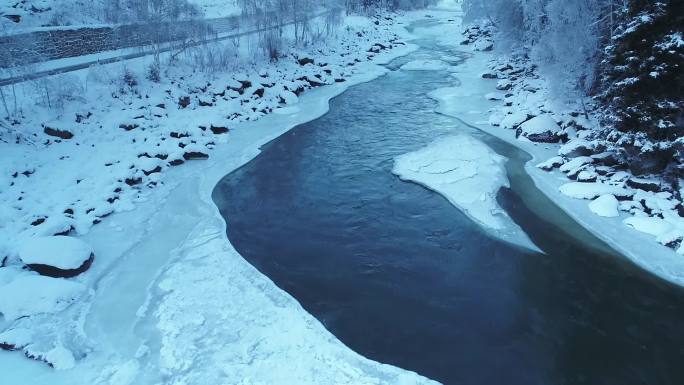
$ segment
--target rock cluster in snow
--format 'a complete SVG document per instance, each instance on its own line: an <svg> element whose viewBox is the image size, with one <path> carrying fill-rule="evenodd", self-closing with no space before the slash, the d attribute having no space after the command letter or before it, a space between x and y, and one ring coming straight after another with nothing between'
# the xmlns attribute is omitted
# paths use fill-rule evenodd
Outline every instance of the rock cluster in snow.
<svg viewBox="0 0 684 385"><path fill-rule="evenodd" d="M490 67L481 77L495 81L497 89L505 94L503 98L488 95L486 99L500 101L500 105L493 109L488 123L506 129L514 129L518 139L536 142L560 144L557 155L538 164L537 167L549 172L557 172L568 178L569 182L560 187L560 191L566 196L590 201L588 205L591 212L602 217L610 218L621 217L624 224L641 232L655 236L656 241L675 250L680 254L684 254L684 211L680 191L656 177L636 177L618 162L617 156L599 141L593 140L593 128L597 126L597 118L583 106L567 102L554 104L556 99L552 96L548 85L526 55L515 53L509 56L500 56L490 61ZM469 28L464 33L468 45L481 42L491 43L491 32L481 32L489 27Z"/></svg>
<svg viewBox="0 0 684 385"><path fill-rule="evenodd" d="M102 81L91 80L83 99L71 100L60 110L49 110L40 105L30 106L19 125L21 133L0 133L0 257L0 348L21 351L28 357L43 361L56 368L69 368L92 349L82 327L84 307L92 296L88 272L69 279L57 278L77 275L87 269L94 255L91 249L70 237L85 234L112 213L133 210L137 202L148 200L154 187L172 188L166 177L168 171L187 162L207 159L217 145L231 140L231 130L269 114L295 108L302 92L325 85L344 82L351 76L363 71L362 64L381 58L385 52L405 45L395 33L391 14L372 18L348 17L337 35L327 43L301 48L289 47L277 63L248 64L236 71L206 74L181 66L170 66L160 84L146 80L142 74L116 65L106 67L112 74L102 74L103 69L86 70L84 76L106 79Z"/></svg>
<svg viewBox="0 0 684 385"><path fill-rule="evenodd" d="M464 32L463 31L464 39L459 43L462 45L472 45L475 50L480 51L490 51L494 49L493 38L493 25L488 23L486 24L468 26Z"/></svg>
<svg viewBox="0 0 684 385"><path fill-rule="evenodd" d="M86 271L94 260L94 252L89 245L78 239L65 236L46 237L25 239L24 244L19 247L18 258L30 271L14 265L0 267L0 314L9 327L0 333L0 349L12 351L22 351L26 357L42 361L57 369L68 369L75 365L74 354L55 335L68 336L72 330L60 330L59 323L51 320L52 316L58 317L71 305L86 295L89 291L86 285L78 281L63 279L67 277L73 277ZM45 322L37 328L32 327L34 322Z"/></svg>

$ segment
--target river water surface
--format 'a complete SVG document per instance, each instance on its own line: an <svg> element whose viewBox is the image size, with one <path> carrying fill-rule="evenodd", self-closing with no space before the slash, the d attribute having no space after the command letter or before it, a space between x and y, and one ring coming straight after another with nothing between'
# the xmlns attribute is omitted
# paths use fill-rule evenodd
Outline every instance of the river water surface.
<svg viewBox="0 0 684 385"><path fill-rule="evenodd" d="M393 71L375 81L355 86L332 101L329 114L300 126L264 146L262 154L243 167L224 177L212 195L228 225L228 237L241 255L291 295L350 348L374 360L412 370L446 384L498 385L573 384L684 384L684 293L639 270L577 225L536 189L522 167L528 156L512 146L477 131L452 118L434 113L437 104L426 95L437 88L454 85L446 71L400 71L399 66L409 60L466 55L422 40L420 50L389 65ZM394 157L419 149L440 136L459 133L473 134L510 160L507 166L512 189L500 192L499 202L545 253L518 248L490 236L439 195L417 185L401 181L391 173Z"/></svg>

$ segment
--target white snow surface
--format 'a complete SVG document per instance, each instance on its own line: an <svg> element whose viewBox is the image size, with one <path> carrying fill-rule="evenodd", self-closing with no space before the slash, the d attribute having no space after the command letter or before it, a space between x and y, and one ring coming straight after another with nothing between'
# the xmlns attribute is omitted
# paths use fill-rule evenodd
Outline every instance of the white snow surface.
<svg viewBox="0 0 684 385"><path fill-rule="evenodd" d="M577 199L584 199L591 200L605 194L610 194L620 196L631 196L632 194L630 191L622 187L599 182L570 182L559 187L559 191L565 195Z"/></svg>
<svg viewBox="0 0 684 385"><path fill-rule="evenodd" d="M497 192L503 187L509 187L509 182L506 174L505 165L507 159L497 154L482 142L466 134L441 138L420 150L396 157L393 172L403 180L415 182L440 193L472 219L492 233L508 241L512 241L527 247L537 249L498 204L496 198Z"/></svg>
<svg viewBox="0 0 684 385"><path fill-rule="evenodd" d="M440 139L419 150L396 158L393 172L403 180L416 182L437 191L483 226L493 230L502 230L505 226L506 213L496 203L496 194L500 188L509 186L504 166L507 159L495 153L480 141L466 135L458 135Z"/></svg>
<svg viewBox="0 0 684 385"><path fill-rule="evenodd" d="M503 128L512 129L516 128L522 124L528 119L529 115L525 112L519 111L515 111L515 112L508 114L501 120L500 125Z"/></svg>
<svg viewBox="0 0 684 385"><path fill-rule="evenodd" d="M542 134L548 132L556 133L560 131L560 127L558 126L557 122L547 115L541 115L535 117L524 123L519 126L523 133L523 135L528 134Z"/></svg>
<svg viewBox="0 0 684 385"><path fill-rule="evenodd" d="M280 63L253 74L234 74L233 80L250 80L254 86L242 96L222 86L229 79L212 79L213 88L197 93L185 81L163 100L167 108L155 107L156 101L140 108L138 99L124 96L127 107L95 112L90 122L106 122L106 129L75 127L77 143L65 141L28 154L18 153L17 147L7 146L12 163L3 165L10 174L18 170L18 176L0 181L22 186L21 191L61 191L53 195L25 194L22 200L35 209L21 216L14 216L15 207L3 204L1 214L18 219L4 225L0 248L10 256L10 266L0 268L0 281L21 288L25 279L49 279L16 270L16 241L8 233L34 237L71 229L95 249L99 261L86 273L72 280L57 280L72 288L80 287L81 301L62 286L57 301L45 304L44 313L13 320L18 313L35 313L36 309L21 309L19 302L0 296L7 314L0 321L3 331L30 330L22 342L30 341L23 352L65 369L75 363L75 369L55 371L43 363L25 359L23 354L0 351L0 370L8 383L64 385L211 384L436 384L415 373L366 359L343 345L291 297L248 263L231 247L226 235L226 225L210 196L218 180L258 155L261 146L299 124L315 119L327 112L329 100L355 84L372 80L388 71L380 65L417 48L412 45L396 45L391 51L368 55L369 45L398 35L409 36L401 26L382 27L379 31L368 18L354 17L343 35L355 36L358 28L365 36L351 54L342 51L354 38L345 37L318 49L316 59L330 63L330 77L318 66ZM304 75L328 83L297 96L283 88L296 89L305 82L291 80ZM168 162L181 158L189 148L209 154L209 158L169 168ZM226 95L214 101L215 106L199 108L197 99L226 90ZM165 163L150 160L142 153L157 146L168 156ZM278 92L266 89L263 99L252 95L257 86L273 81ZM230 126L229 134L213 135L197 126ZM175 105L179 95L194 95L191 107L182 110ZM144 183L130 187L120 182L125 178L142 178ZM149 90L151 100L164 96L164 86ZM139 127L109 133L120 123ZM157 164L162 164L162 172L144 174ZM38 226L27 225L31 220L48 217ZM238 120L225 118L235 112L244 113ZM75 215L61 215L68 207L74 207ZM11 189L5 202L17 201ZM61 178L42 178L58 171ZM90 288L95 288L95 295L82 295ZM50 127L63 127L57 120Z"/></svg>
<svg viewBox="0 0 684 385"><path fill-rule="evenodd" d="M210 19L238 15L242 13L237 0L190 0L189 2L199 7L203 11L204 17Z"/></svg>
<svg viewBox="0 0 684 385"><path fill-rule="evenodd" d="M22 347L28 345L32 340L32 332L28 329L12 329L7 331L0 333L0 344L5 344L12 345L15 347Z"/></svg>
<svg viewBox="0 0 684 385"><path fill-rule="evenodd" d="M24 241L24 245L19 248L19 257L24 264L40 264L52 266L65 270L76 269L82 266L90 257L93 252L92 248L85 242L77 238L66 236L52 236L46 237L30 238Z"/></svg>
<svg viewBox="0 0 684 385"><path fill-rule="evenodd" d="M481 78L482 69L498 69L511 62L506 57L500 58L491 52L480 52L466 45L463 49L472 55L451 74L457 79L454 86L435 90L430 95L440 102L439 112L458 118L477 128L500 138L530 154L533 158L526 166L526 170L541 191L578 223L638 265L669 282L684 286L684 246L680 246L676 251L664 245L684 238L684 220L671 207L673 202L660 194L624 188L624 180L629 178L629 174L617 172L606 186L588 183L570 184L566 176L556 171L548 172L536 167L537 163L541 167L553 164L562 165L566 160L556 158L560 148L559 144L535 143L516 139L514 131L501 129L500 124L506 115L519 111L528 111L532 115L550 114L557 127L557 116L562 115L560 120L588 127L595 125L593 121L571 115L565 102L554 98L551 88L543 79L520 79L509 92L514 96L505 99L511 106L485 100L485 94L495 91L497 81ZM620 215L616 217L601 217L592 211L586 200L612 193L634 195L633 199L620 202ZM671 229L654 237L654 231L647 231L647 220L635 219L622 223L627 216L644 217L644 212L640 208L642 199L651 206L656 207L655 212L663 216L662 220L672 225ZM431 31L431 35L456 34L445 24L441 32ZM564 126L563 130L570 135L578 135L582 140L582 133ZM536 91L532 92L526 89L525 82L534 83ZM573 144L563 148L562 153L574 151ZM554 216L546 216L547 220L554 222ZM563 185L563 191L580 199L566 195L560 190ZM582 111L581 106L575 106L574 111ZM668 227L659 223L660 230ZM657 206L667 207L660 210ZM563 221L557 225L566 225ZM546 214L539 212L542 217Z"/></svg>
<svg viewBox="0 0 684 385"><path fill-rule="evenodd" d="M619 202L614 195L610 194L604 194L589 203L589 207L592 212L602 217L619 217Z"/></svg>
<svg viewBox="0 0 684 385"><path fill-rule="evenodd" d="M22 275L0 287L0 311L6 320L15 320L21 317L44 313L56 313L63 310L85 293L86 287L78 282L30 274L32 275Z"/></svg>
<svg viewBox="0 0 684 385"><path fill-rule="evenodd" d="M449 68L449 64L441 60L427 59L422 60L417 60L411 61L403 65L400 69L407 71L437 71L444 70Z"/></svg>
<svg viewBox="0 0 684 385"><path fill-rule="evenodd" d="M497 92L492 92L487 94L486 93L485 98L488 100L496 101L505 99L505 95L501 93Z"/></svg>
<svg viewBox="0 0 684 385"><path fill-rule="evenodd" d="M55 369L60 370L64 370L73 368L75 366L76 362L74 357L70 350L61 345L57 345L46 353L43 357L46 361L50 363Z"/></svg>
<svg viewBox="0 0 684 385"><path fill-rule="evenodd" d="M666 221L660 218L643 216L643 217L634 216L627 218L622 221L627 225L641 232L655 236L659 236L668 232L672 230L673 226Z"/></svg>

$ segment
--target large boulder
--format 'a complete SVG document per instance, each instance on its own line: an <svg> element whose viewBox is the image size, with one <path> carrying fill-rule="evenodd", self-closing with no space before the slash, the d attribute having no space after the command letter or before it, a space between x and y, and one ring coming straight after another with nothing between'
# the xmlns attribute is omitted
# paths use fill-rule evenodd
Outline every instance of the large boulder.
<svg viewBox="0 0 684 385"><path fill-rule="evenodd" d="M53 277L67 278L75 276L87 270L91 265L94 259L94 254L92 248L86 243L76 238L65 236L50 236L48 237L34 238L26 241L19 251L19 256L21 260L26 266L42 275Z"/></svg>
<svg viewBox="0 0 684 385"><path fill-rule="evenodd" d="M559 149L558 154L565 157L572 158L583 156L588 156L592 154L594 146L591 142L583 139L575 139L570 141L564 145Z"/></svg>
<svg viewBox="0 0 684 385"><path fill-rule="evenodd" d="M603 194L588 204L591 211L597 215L604 217L619 217L619 201L611 194Z"/></svg>
<svg viewBox="0 0 684 385"><path fill-rule="evenodd" d="M45 134L51 136L66 140L73 138L74 134L68 130L64 129L55 128L47 126L43 126Z"/></svg>
<svg viewBox="0 0 684 385"><path fill-rule="evenodd" d="M539 115L519 125L516 131L516 137L524 137L534 142L551 143L557 143L563 139L562 129L556 122L554 119L547 115Z"/></svg>
<svg viewBox="0 0 684 385"><path fill-rule="evenodd" d="M503 119L500 124L501 127L509 129L515 129L525 122L529 120L530 116L525 112L517 111L506 115Z"/></svg>

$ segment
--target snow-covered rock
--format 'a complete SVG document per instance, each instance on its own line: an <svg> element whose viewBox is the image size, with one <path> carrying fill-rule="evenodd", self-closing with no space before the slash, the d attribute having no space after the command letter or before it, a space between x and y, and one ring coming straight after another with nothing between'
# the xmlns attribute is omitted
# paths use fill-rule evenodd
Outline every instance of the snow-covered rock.
<svg viewBox="0 0 684 385"><path fill-rule="evenodd" d="M598 179L598 175L594 169L592 169L594 168L590 166L583 169L576 174L576 180L580 182L596 182Z"/></svg>
<svg viewBox="0 0 684 385"><path fill-rule="evenodd" d="M474 49L478 51L488 52L493 50L493 43L485 40L479 40L473 45Z"/></svg>
<svg viewBox="0 0 684 385"><path fill-rule="evenodd" d="M561 172L568 173L578 169L583 166L593 163L593 158L585 156L581 156L583 157L578 157L571 160L565 163L559 168Z"/></svg>
<svg viewBox="0 0 684 385"><path fill-rule="evenodd" d="M527 121L530 117L526 112L517 111L506 115L500 124L501 127L509 129L515 129L522 124Z"/></svg>
<svg viewBox="0 0 684 385"><path fill-rule="evenodd" d="M0 311L7 320L14 320L21 317L44 313L55 313L63 310L85 293L86 287L80 283L63 279L47 277L38 275L23 275L0 287Z"/></svg>
<svg viewBox="0 0 684 385"><path fill-rule="evenodd" d="M502 91L506 91L511 89L512 88L512 84L509 80L505 79L501 79L503 80L499 80L497 83L496 89Z"/></svg>
<svg viewBox="0 0 684 385"><path fill-rule="evenodd" d="M592 212L600 216L605 217L615 217L619 216L619 201L611 194L604 194L596 199L589 203L589 207Z"/></svg>
<svg viewBox="0 0 684 385"><path fill-rule="evenodd" d="M49 351L43 356L39 358L46 362L52 367L58 370L64 370L73 368L75 365L75 360L72 352L60 344Z"/></svg>
<svg viewBox="0 0 684 385"><path fill-rule="evenodd" d="M516 135L518 137L522 136L534 142L555 143L559 142L562 139L561 134L561 129L554 119L547 115L539 115L522 124L517 128Z"/></svg>
<svg viewBox="0 0 684 385"><path fill-rule="evenodd" d="M20 328L10 329L0 333L0 349L7 350L16 350L21 349L30 343L31 343L33 334L30 329Z"/></svg>
<svg viewBox="0 0 684 385"><path fill-rule="evenodd" d="M503 100L505 96L504 94L497 92L493 92L485 95L485 98L488 100L496 101Z"/></svg>
<svg viewBox="0 0 684 385"><path fill-rule="evenodd" d="M70 277L75 276L87 270L93 262L94 257L94 253L91 247L86 243L76 238L65 236L52 236L48 237L33 238L26 240L19 250L19 257L23 263L33 270L43 275L54 277Z"/></svg>
<svg viewBox="0 0 684 385"><path fill-rule="evenodd" d="M559 156L557 156L549 159L543 162L538 164L539 165L535 166L546 171L550 171L557 167L561 166L565 163L565 159Z"/></svg>
<svg viewBox="0 0 684 385"><path fill-rule="evenodd" d="M502 121L504 117L503 113L497 111L490 115L489 120L488 118L488 123L493 126L500 126Z"/></svg>
<svg viewBox="0 0 684 385"><path fill-rule="evenodd" d="M593 146L590 142L584 139L573 139L559 148L558 154L565 157L572 158L583 156L587 156L591 154Z"/></svg>
<svg viewBox="0 0 684 385"><path fill-rule="evenodd" d="M613 196L622 198L631 197L634 193L622 187L599 182L589 182L585 183L581 182L570 182L559 187L559 191L565 195L574 198L591 200L606 194L612 194Z"/></svg>

